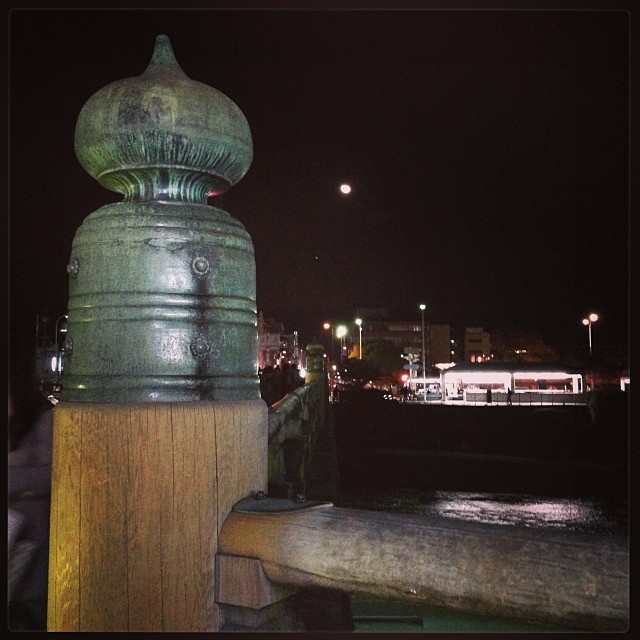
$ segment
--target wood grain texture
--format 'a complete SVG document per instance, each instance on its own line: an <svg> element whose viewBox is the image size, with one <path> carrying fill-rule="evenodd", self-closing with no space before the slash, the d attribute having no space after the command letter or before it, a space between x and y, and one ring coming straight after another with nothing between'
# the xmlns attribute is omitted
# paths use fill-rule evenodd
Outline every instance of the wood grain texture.
<svg viewBox="0 0 640 640"><path fill-rule="evenodd" d="M219 542L220 553L261 559L266 576L277 584L301 587L329 587L349 593L444 607L453 610L587 630L620 631L626 628L629 618L629 557L628 540L614 536L517 529L510 527L409 515L373 512L330 507L277 514L252 514L233 512L224 523Z"/></svg>
<svg viewBox="0 0 640 640"><path fill-rule="evenodd" d="M56 409L54 416L52 463L52 498L51 503L48 618L47 624L49 629L78 629L80 625L80 581L79 577L80 555L80 538L79 533L81 494L80 474L76 472L81 466L81 434L72 427L70 417L63 411Z"/></svg>
<svg viewBox="0 0 640 640"><path fill-rule="evenodd" d="M267 408L261 400L230 403L158 403L122 405L86 403L58 404L55 411L48 630L55 631L218 631L220 622L215 596L215 562L218 543L218 533L233 504L257 490L267 490Z"/></svg>
<svg viewBox="0 0 640 640"><path fill-rule="evenodd" d="M259 559L236 556L217 555L216 601L220 603L257 610L268 606L292 594L293 590L282 587L270 581L266 576Z"/></svg>

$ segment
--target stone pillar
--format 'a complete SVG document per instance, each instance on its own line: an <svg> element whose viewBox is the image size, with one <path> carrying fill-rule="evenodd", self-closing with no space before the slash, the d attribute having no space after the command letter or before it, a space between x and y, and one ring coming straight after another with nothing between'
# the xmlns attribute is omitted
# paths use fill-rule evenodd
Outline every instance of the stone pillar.
<svg viewBox="0 0 640 640"><path fill-rule="evenodd" d="M49 631L219 631L221 622L215 598L216 557L219 531L233 504L249 494L267 489L267 407L260 398L258 381L254 251L246 229L223 209L208 204L208 199L227 190L244 176L252 161L252 141L248 124L236 104L215 89L189 79L176 62L168 37L159 35L150 64L142 75L106 85L86 102L77 120L75 150L81 165L105 187L124 195L122 202L104 206L88 216L74 238L68 270L70 295L61 400L55 408L48 623Z"/></svg>

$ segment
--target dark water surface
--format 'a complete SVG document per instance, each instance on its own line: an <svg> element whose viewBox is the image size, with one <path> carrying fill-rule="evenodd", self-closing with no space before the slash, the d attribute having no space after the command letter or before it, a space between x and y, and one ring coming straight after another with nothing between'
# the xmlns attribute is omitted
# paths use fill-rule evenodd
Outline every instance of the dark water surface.
<svg viewBox="0 0 640 640"><path fill-rule="evenodd" d="M493 493L454 491L442 491L426 492L419 489L399 488L370 495L364 494L343 494L333 503L337 506L349 508L414 514L525 528L541 528L620 535L627 535L629 523L628 512L625 502L615 502L599 498L567 498L521 493Z"/></svg>
<svg viewBox="0 0 640 640"><path fill-rule="evenodd" d="M625 398L617 396L600 401L600 412L588 407L569 407L544 411L533 407L457 407L361 402L338 404L332 406L338 451L341 494L334 502L336 506L416 514L518 527L559 529L617 535L629 533L628 409Z"/></svg>
<svg viewBox="0 0 640 640"><path fill-rule="evenodd" d="M628 416L625 398L603 398L597 407L572 407L548 409L516 407L458 407L355 402L337 403L332 406L338 456L340 494L332 501L338 507L411 514L492 524L502 527L558 530L616 536L629 536L629 503ZM551 633L582 632L578 629L556 628L526 622L471 615L407 603L351 598L357 633Z"/></svg>

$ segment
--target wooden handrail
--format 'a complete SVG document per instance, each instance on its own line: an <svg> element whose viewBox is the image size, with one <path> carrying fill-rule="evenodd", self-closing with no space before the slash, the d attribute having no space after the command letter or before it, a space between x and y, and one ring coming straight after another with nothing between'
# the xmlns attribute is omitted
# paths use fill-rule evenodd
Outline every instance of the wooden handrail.
<svg viewBox="0 0 640 640"><path fill-rule="evenodd" d="M456 611L565 627L573 630L622 631L628 626L629 604L629 552L626 539L622 537L527 529L410 515L337 508L330 506L275 514L231 512L223 525L219 540L219 554L259 559L268 579L276 584L298 587L329 587L350 593L443 607Z"/></svg>

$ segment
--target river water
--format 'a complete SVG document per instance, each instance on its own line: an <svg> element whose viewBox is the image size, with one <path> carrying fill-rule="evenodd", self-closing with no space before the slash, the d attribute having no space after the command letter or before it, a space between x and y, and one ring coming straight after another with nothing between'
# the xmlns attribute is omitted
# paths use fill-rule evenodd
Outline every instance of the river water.
<svg viewBox="0 0 640 640"><path fill-rule="evenodd" d="M630 536L627 425L624 411L609 411L607 419L594 420L585 407L551 411L506 407L500 408L472 407L450 411L448 407L409 407L393 403L348 403L333 406L340 490L332 502L339 507L419 515L524 529L543 529L609 536ZM459 613L436 607L352 597L351 602L356 633L560 633L579 631L516 620Z"/></svg>
<svg viewBox="0 0 640 640"><path fill-rule="evenodd" d="M335 505L349 508L414 514L525 528L543 528L581 532L590 532L617 535L627 535L629 525L629 515L625 501L614 501L602 498L574 497L564 498L539 494L459 491L424 491L413 488L397 488L373 494L361 493L343 493L334 501Z"/></svg>
<svg viewBox="0 0 640 640"><path fill-rule="evenodd" d="M397 403L370 405L333 406L339 466L341 493L334 502L337 506L423 515L525 528L543 528L616 535L629 533L629 487L624 415L611 410L607 413L616 418L614 423L602 419L595 425L585 410L569 409L551 414L507 408L471 408L467 411L449 412L447 407L426 407L409 411Z"/></svg>

